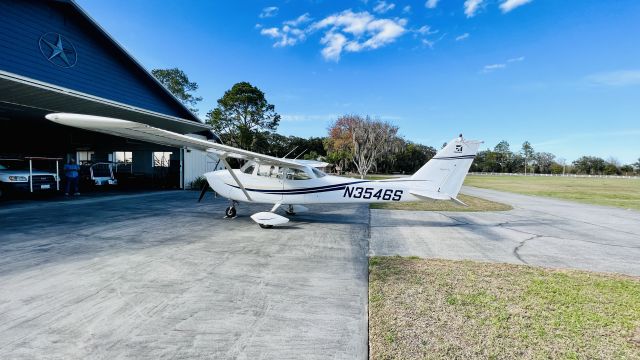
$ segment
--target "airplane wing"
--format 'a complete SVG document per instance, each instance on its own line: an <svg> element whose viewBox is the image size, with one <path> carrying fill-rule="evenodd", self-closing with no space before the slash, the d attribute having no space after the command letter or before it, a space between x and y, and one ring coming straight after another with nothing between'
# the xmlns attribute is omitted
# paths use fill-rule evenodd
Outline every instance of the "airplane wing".
<svg viewBox="0 0 640 360"><path fill-rule="evenodd" d="M324 168L330 165L329 163L320 161L312 160L299 160L295 159L297 160L291 160L294 161L301 164L301 165L305 165L316 168Z"/></svg>
<svg viewBox="0 0 640 360"><path fill-rule="evenodd" d="M139 123L118 119L90 115L66 113L52 113L45 116L48 120L65 125L127 138L175 147L195 149L214 153L222 159L229 158L235 158L255 161L261 164L284 166L295 168L303 168L305 165L297 161L269 156L250 151L191 137Z"/></svg>

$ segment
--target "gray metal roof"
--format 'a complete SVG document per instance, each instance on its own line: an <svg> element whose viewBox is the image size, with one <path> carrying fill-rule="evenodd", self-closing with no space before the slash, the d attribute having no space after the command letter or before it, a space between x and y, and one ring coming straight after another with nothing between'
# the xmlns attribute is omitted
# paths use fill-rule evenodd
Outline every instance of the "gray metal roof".
<svg viewBox="0 0 640 360"><path fill-rule="evenodd" d="M0 101L8 104L19 105L40 110L45 113L60 112L68 112L124 119L149 125L183 134L200 132L210 130L210 126L192 120L188 120L140 108L91 95L0 70Z"/></svg>

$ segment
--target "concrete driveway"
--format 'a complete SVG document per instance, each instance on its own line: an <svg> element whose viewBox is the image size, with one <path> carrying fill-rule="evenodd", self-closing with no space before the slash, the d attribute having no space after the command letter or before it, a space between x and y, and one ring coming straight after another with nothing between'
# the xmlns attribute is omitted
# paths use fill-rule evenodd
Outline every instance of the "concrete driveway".
<svg viewBox="0 0 640 360"><path fill-rule="evenodd" d="M451 212L421 212L378 210L371 210L371 228L370 255L411 255L430 258L463 259L531 264L548 267L571 268L604 272L614 272L640 276L640 212L602 206L588 205L549 198L528 196L483 189L464 187L463 193L513 205L514 210L505 212L479 212L473 213Z"/></svg>
<svg viewBox="0 0 640 360"><path fill-rule="evenodd" d="M198 192L175 191L139 195L0 206L0 359L58 358L71 359L102 358L106 359L127 358L341 359L367 358L367 257L368 213L363 206L313 207L312 213L295 217L287 228L262 230L247 217L254 212L268 210L269 206L241 206L236 220L222 220L226 202L209 198L201 204L196 203Z"/></svg>

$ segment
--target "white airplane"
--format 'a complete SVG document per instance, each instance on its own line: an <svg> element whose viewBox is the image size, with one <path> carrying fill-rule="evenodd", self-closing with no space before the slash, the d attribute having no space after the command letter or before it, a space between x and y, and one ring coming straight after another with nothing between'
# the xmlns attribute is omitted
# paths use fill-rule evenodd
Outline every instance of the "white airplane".
<svg viewBox="0 0 640 360"><path fill-rule="evenodd" d="M195 149L215 153L227 169L210 172L204 174L209 185L216 193L230 200L230 205L225 212L226 218L236 217L236 206L241 202L274 204L270 211L253 214L251 218L264 229L287 223L289 219L274 212L283 205L288 215L307 211L306 204L378 203L387 202L402 202L424 200L450 200L464 205L457 197L465 177L482 141L463 140L462 135L451 141L411 177L382 180L365 180L328 175L313 166L315 162L274 157L211 142L125 120L71 113L54 113L46 115L47 119L60 124L133 139L175 147ZM227 161L228 157L247 161L240 169L232 169ZM209 188L204 187L200 199Z"/></svg>

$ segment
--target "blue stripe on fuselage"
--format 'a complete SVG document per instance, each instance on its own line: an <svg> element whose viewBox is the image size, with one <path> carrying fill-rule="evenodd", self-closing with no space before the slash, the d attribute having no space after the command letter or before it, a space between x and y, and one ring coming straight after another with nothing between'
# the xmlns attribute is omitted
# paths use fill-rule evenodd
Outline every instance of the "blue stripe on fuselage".
<svg viewBox="0 0 640 360"><path fill-rule="evenodd" d="M348 183L343 183L323 186L315 187L292 189L255 189L245 188L245 190L255 192L270 194L275 194L279 195L290 194L288 195L297 194L306 194L323 192L339 190L343 190L347 185L351 185L369 182L371 181L364 180L362 181L356 181ZM226 185L231 186L235 188L240 188L237 186L225 183Z"/></svg>

